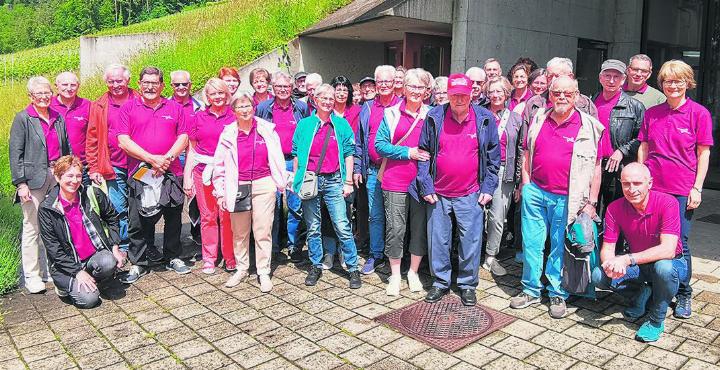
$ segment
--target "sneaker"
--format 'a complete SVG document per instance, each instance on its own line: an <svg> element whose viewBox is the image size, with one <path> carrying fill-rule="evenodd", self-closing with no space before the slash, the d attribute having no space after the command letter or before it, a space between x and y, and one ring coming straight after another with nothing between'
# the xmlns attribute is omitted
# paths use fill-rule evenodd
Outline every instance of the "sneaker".
<svg viewBox="0 0 720 370"><path fill-rule="evenodd" d="M315 286L322 275L322 270L320 267L316 266L312 266L309 271L307 276L305 280L305 285L308 286Z"/></svg>
<svg viewBox="0 0 720 370"><path fill-rule="evenodd" d="M423 285L417 273L411 270L408 270L407 274L409 289L412 292L419 292L423 291Z"/></svg>
<svg viewBox="0 0 720 370"><path fill-rule="evenodd" d="M304 261L301 249L293 249L293 250L289 252L290 257L290 261L295 264L299 264L303 262Z"/></svg>
<svg viewBox="0 0 720 370"><path fill-rule="evenodd" d="M482 266L482 268L490 272L494 275L499 276L503 276L507 274L506 269L502 267L494 256L488 256Z"/></svg>
<svg viewBox="0 0 720 370"><path fill-rule="evenodd" d="M57 296L62 298L70 296L69 295L69 293L65 291L60 289L57 287L54 288L54 289Z"/></svg>
<svg viewBox="0 0 720 370"><path fill-rule="evenodd" d="M176 258L171 260L167 265L166 263L165 269L169 271L173 271L177 273L178 274L187 274L191 272L191 269L180 259Z"/></svg>
<svg viewBox="0 0 720 370"><path fill-rule="evenodd" d="M664 322L659 323L659 324L651 322L651 319L643 323L636 333L635 337L638 341L645 342L653 342L658 340L664 331Z"/></svg>
<svg viewBox="0 0 720 370"><path fill-rule="evenodd" d="M212 264L205 264L202 269L202 272L205 274L210 275L215 273L215 266Z"/></svg>
<svg viewBox="0 0 720 370"><path fill-rule="evenodd" d="M242 282L248 277L248 273L245 271L236 271L227 281L225 284L225 287L230 288L234 287L241 283Z"/></svg>
<svg viewBox="0 0 720 370"><path fill-rule="evenodd" d="M566 304L564 299L560 297L550 297L550 304L549 313L552 318L559 319L564 317L567 313L567 309Z"/></svg>
<svg viewBox="0 0 720 370"><path fill-rule="evenodd" d="M139 280L143 276L149 273L150 270L148 268L136 265L133 265L124 276L122 276L118 279L123 283L127 284L131 284Z"/></svg>
<svg viewBox="0 0 720 370"><path fill-rule="evenodd" d="M376 269L381 267L385 265L385 261L383 258L379 258L369 257L363 267L361 273L364 275L372 274Z"/></svg>
<svg viewBox="0 0 720 370"><path fill-rule="evenodd" d="M524 253L521 251L516 252L516 253L514 258L515 262L522 264L524 260Z"/></svg>
<svg viewBox="0 0 720 370"><path fill-rule="evenodd" d="M626 308L623 312L623 316L627 319L633 320L637 319L641 317L645 314L646 310L646 305L652 293L652 289L648 285L644 284L639 293L637 297L633 300L632 305Z"/></svg>
<svg viewBox="0 0 720 370"><path fill-rule="evenodd" d="M539 304L541 301L540 297L533 297L523 292L521 292L513 298L512 296L510 303L510 307L514 309L522 309L528 307L532 305Z"/></svg>
<svg viewBox="0 0 720 370"><path fill-rule="evenodd" d="M268 274L264 274L259 276L260 288L261 292L266 293L270 292L273 288L273 284L269 275Z"/></svg>
<svg viewBox="0 0 720 370"><path fill-rule="evenodd" d="M32 294L37 294L42 293L46 291L46 285L41 279L37 278L38 279L26 280L25 284L25 288Z"/></svg>
<svg viewBox="0 0 720 370"><path fill-rule="evenodd" d="M338 257L339 261L340 264L343 269L347 269L347 265L345 261L343 253L338 253Z"/></svg>
<svg viewBox="0 0 720 370"><path fill-rule="evenodd" d="M234 265L229 265L226 263L225 262L223 270L228 273L233 273L237 271L237 267Z"/></svg>
<svg viewBox="0 0 720 370"><path fill-rule="evenodd" d="M326 253L323 258L322 267L323 270L328 270L332 269L333 265L334 255L332 254Z"/></svg>
<svg viewBox="0 0 720 370"><path fill-rule="evenodd" d="M152 264L160 264L163 260L163 255L153 246L148 246L147 245L145 254L146 253L148 261Z"/></svg>
<svg viewBox="0 0 720 370"><path fill-rule="evenodd" d="M692 312L692 301L691 297L685 296L678 296L675 307L673 317L681 319L690 319Z"/></svg>
<svg viewBox="0 0 720 370"><path fill-rule="evenodd" d="M352 289L359 289L362 285L361 281L360 272L356 270L355 271L351 271L349 274L349 288Z"/></svg>
<svg viewBox="0 0 720 370"><path fill-rule="evenodd" d="M389 278L388 283L386 287L386 295L391 296L397 296L400 294L401 282L401 276L397 275L391 275Z"/></svg>
<svg viewBox="0 0 720 370"><path fill-rule="evenodd" d="M280 251L276 252L273 252L272 259L275 263L285 264L288 260L288 256L284 253Z"/></svg>

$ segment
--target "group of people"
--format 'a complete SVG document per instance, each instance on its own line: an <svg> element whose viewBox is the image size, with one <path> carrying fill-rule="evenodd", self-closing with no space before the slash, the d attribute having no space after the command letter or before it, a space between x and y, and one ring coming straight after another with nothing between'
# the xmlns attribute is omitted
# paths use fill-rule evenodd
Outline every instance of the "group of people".
<svg viewBox="0 0 720 370"><path fill-rule="evenodd" d="M134 283L158 264L181 275L192 271L181 257L181 217L186 197L198 216L203 273L212 274L221 266L231 274L224 285L232 288L247 279L250 266L250 241L254 241L255 264L261 292L272 291L271 261L306 262L301 248L306 244L310 267L304 284L312 287L336 261L349 272L349 289L361 288L362 276L389 264L388 295L400 295L405 260L408 289L417 293L424 289L418 273L424 259L433 279L424 301L439 302L452 286L453 258L457 263L457 285L463 305L474 305L481 267L500 277L507 272L497 257L508 233L513 234L522 268L521 292L509 301L514 310L540 303L543 289L548 291L550 317L563 318L569 293L578 294L578 277L567 268L566 230L604 217L604 236L589 280L580 289L593 296L596 287L620 292L630 299L626 317L648 317L636 335L642 341L656 341L664 330L665 312L675 298L674 317L691 317L691 253L687 242L693 210L699 206L713 138L709 111L686 96L695 85L692 67L677 59L664 63L657 75L658 90L647 84L653 70L650 58L639 53L626 63L613 59L603 62L598 78L602 89L591 97L580 94L571 59L555 57L542 68L529 58L520 58L504 77L500 62L493 58L463 73L434 77L425 70L383 65L354 85L346 76L335 76L328 85L319 74L273 72L257 67L248 76L254 92L241 91L238 70L224 67L193 97L189 72L170 72L171 98L162 97L165 81L162 70L148 66L139 73L138 90L129 89L130 71L123 65L109 65L103 74L109 90L94 102L78 97L78 77L68 72L56 76L56 96L48 79L33 76L28 83L29 105L15 117L10 134L10 167L23 213L22 253L25 287L32 293L42 292L51 278L58 293L82 308L97 306L102 285L129 259L131 266L119 276L124 283ZM164 217L163 250L155 248L155 224ZM357 250L367 245L367 257L361 265Z"/></svg>

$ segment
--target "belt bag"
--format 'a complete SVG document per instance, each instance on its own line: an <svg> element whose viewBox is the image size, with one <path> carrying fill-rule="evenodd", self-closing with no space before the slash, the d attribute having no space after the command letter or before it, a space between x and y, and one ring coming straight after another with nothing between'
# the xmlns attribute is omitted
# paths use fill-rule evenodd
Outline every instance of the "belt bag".
<svg viewBox="0 0 720 370"><path fill-rule="evenodd" d="M317 166L316 171L306 171L304 175L298 196L302 200L310 200L315 198L318 194L318 173L320 172L321 166L325 156L332 128L331 126L327 131Z"/></svg>
<svg viewBox="0 0 720 370"><path fill-rule="evenodd" d="M237 213L251 211L252 209L252 182L254 167L254 160L255 148L257 136L257 130L253 138L252 147L251 178L250 183L246 184L239 184L235 200L235 205L232 213Z"/></svg>

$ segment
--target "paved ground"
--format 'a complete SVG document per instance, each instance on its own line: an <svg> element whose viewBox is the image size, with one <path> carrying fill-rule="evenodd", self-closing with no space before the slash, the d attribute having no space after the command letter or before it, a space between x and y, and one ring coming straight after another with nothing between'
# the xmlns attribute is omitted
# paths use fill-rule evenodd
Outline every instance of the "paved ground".
<svg viewBox="0 0 720 370"><path fill-rule="evenodd" d="M341 272L326 273L316 288L303 286L305 271L290 264L275 268L273 280L276 287L271 294L261 294L255 279L231 289L222 287L229 274L219 272L209 277L196 270L186 277L167 272L155 272L145 277L113 300L107 299L95 310L78 310L62 302L51 292L32 296L19 292L0 299L3 321L0 327L0 369L131 368L156 369L191 368L211 369L216 368L288 369L297 367L315 370L343 368L403 369L407 368L460 369L479 367L493 369L520 369L536 367L550 369L623 368L720 369L720 270L719 253L720 228L715 224L695 221L692 248L709 259L695 258L694 263L694 314L692 319L683 321L670 318L666 321L666 333L657 344L641 344L632 339L638 324L622 320L620 301L613 297L600 301L578 300L570 304L572 314L560 321L549 318L546 305L519 311L508 309L508 298L518 291L520 267L510 259L505 261L511 275L497 280L483 272L478 297L480 303L517 317L514 323L451 355L442 353L371 321L377 315L422 299L423 293L409 294L404 283L403 297L393 298L384 295L383 275L364 277L363 289L352 291L347 288L347 279ZM720 193L708 191L704 204L695 219L720 211Z"/></svg>

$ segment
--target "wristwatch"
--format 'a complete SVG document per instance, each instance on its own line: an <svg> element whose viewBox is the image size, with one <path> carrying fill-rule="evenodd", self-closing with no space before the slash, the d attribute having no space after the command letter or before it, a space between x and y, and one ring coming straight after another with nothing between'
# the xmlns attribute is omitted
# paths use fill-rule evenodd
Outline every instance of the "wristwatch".
<svg viewBox="0 0 720 370"><path fill-rule="evenodd" d="M632 253L628 253L628 256L630 260L630 266L636 266L637 264L635 259Z"/></svg>
<svg viewBox="0 0 720 370"><path fill-rule="evenodd" d="M594 201L589 201L586 203L594 207L594 208L598 208L597 207L598 202L596 201L592 202Z"/></svg>
<svg viewBox="0 0 720 370"><path fill-rule="evenodd" d="M701 189L697 187L693 187L693 190L694 188L697 192L698 190L698 193L702 193L702 189Z"/></svg>

